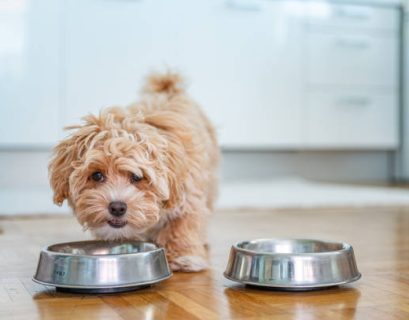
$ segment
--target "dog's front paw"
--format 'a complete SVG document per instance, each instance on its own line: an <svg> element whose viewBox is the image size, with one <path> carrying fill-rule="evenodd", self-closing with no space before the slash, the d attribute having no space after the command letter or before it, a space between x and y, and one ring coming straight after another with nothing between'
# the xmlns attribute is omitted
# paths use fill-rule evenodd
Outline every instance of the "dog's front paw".
<svg viewBox="0 0 409 320"><path fill-rule="evenodd" d="M204 258L199 256L188 255L186 256L182 256L172 259L169 264L170 268L174 271L189 272L196 272L204 270L208 267L208 264Z"/></svg>

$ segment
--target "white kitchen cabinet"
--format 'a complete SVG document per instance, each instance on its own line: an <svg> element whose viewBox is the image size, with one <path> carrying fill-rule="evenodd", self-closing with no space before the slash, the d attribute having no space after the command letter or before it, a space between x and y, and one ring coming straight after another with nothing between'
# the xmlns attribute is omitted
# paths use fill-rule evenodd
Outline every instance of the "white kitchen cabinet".
<svg viewBox="0 0 409 320"><path fill-rule="evenodd" d="M300 114L301 100L299 93L302 89L302 26L294 16L286 10L286 2L255 1L243 4L229 1L200 1L176 0L171 2L163 0L141 1L66 1L65 15L66 27L66 104L63 117L65 123L69 125L88 112L97 112L102 106L128 103L134 100L140 84L139 80L151 69L164 69L167 65L183 72L191 82L190 93L200 103L217 127L222 145L229 147L298 147L301 137Z"/></svg>
<svg viewBox="0 0 409 320"><path fill-rule="evenodd" d="M305 132L303 145L308 149L364 149L395 150L399 147L400 67L400 12L398 7L374 7L362 5L348 5L325 2L309 2L306 18L306 85L303 123Z"/></svg>
<svg viewBox="0 0 409 320"><path fill-rule="evenodd" d="M311 90L307 97L307 110L306 114L307 132L306 146L313 149L324 149L328 148L335 149L370 149L374 148L391 149L398 147L398 104L396 92L384 91L375 91L366 89L327 89L325 90Z"/></svg>
<svg viewBox="0 0 409 320"><path fill-rule="evenodd" d="M76 0L65 2L65 47L66 71L65 88L66 100L62 117L65 124L77 123L79 117L89 112L97 112L101 107L111 105L124 105L136 99L136 91L139 87L141 78L151 69L174 67L186 74L191 83L189 90L193 97L200 103L217 127L222 145L228 148L363 148L386 149L394 148L398 145L397 122L399 75L398 65L399 51L399 11L394 7L376 7L316 1L270 1L220 0L191 2L187 0L115 1L90 0L85 2ZM340 106L332 101L343 95L350 96L360 92L371 101L369 106L359 108ZM363 128L372 134L361 135L359 128ZM336 98L325 91L332 89ZM377 94L386 90L388 95Z"/></svg>
<svg viewBox="0 0 409 320"><path fill-rule="evenodd" d="M308 83L315 85L363 86L384 87L389 89L398 87L399 83L398 60L399 62L399 40L398 33L391 35L375 35L356 32L352 33L344 32L323 30L322 32L312 31L308 32L308 39L307 44L308 48L307 55Z"/></svg>
<svg viewBox="0 0 409 320"><path fill-rule="evenodd" d="M60 87L60 30L61 32L59 1L44 0L40 1L0 1L0 145L6 147L48 145L56 141L61 125L59 121Z"/></svg>
<svg viewBox="0 0 409 320"><path fill-rule="evenodd" d="M136 101L142 78L151 70L176 69L186 76L190 93L202 106L217 128L222 146L234 149L347 149L351 148L396 149L399 143L398 137L400 12L396 6L376 6L329 1L210 0L206 1L172 0L115 1L111 0L41 0L0 1L0 146L52 146L63 134L61 127L79 122L80 117L107 106L127 104ZM362 130L371 134L361 135Z"/></svg>

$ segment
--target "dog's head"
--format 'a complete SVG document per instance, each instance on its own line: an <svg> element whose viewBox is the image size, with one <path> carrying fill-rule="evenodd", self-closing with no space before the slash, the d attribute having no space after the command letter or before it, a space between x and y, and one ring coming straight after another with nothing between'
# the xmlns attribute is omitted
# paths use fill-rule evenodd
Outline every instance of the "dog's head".
<svg viewBox="0 0 409 320"><path fill-rule="evenodd" d="M91 115L84 118L85 122L82 126L71 127L72 133L55 148L53 157L49 166L50 182L54 192L54 202L60 205L66 199L75 212L78 220L85 228L89 228L96 237L109 240L130 238L151 228L160 220L161 209L171 207L181 200L182 188L180 181L184 175L183 169L184 149L163 129L171 119L165 116L153 116L145 119L140 115L121 108L110 108L95 116Z"/></svg>

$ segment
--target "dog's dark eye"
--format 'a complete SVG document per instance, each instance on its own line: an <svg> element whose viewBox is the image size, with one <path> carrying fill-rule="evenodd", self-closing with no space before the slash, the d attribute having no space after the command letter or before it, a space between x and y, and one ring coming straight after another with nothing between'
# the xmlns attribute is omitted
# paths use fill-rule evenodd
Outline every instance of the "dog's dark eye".
<svg viewBox="0 0 409 320"><path fill-rule="evenodd" d="M95 172L91 175L91 179L97 182L101 182L105 180L105 179L104 175L100 172Z"/></svg>
<svg viewBox="0 0 409 320"><path fill-rule="evenodd" d="M135 183L140 181L144 178L135 174L131 174L130 179L132 183Z"/></svg>

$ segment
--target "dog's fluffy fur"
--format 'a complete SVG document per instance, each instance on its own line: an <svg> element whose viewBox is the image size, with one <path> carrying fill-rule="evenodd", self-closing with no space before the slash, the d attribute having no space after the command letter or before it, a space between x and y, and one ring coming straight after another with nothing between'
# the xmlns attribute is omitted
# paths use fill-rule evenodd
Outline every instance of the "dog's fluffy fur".
<svg viewBox="0 0 409 320"><path fill-rule="evenodd" d="M196 104L186 95L182 81L179 75L173 73L155 74L148 77L141 101L126 108L114 107L102 110L99 115L87 115L82 125L69 127L72 131L69 137L60 142L54 150L54 154L49 166L50 181L54 194L54 202L60 205L66 199L74 211L79 222L98 239L112 240L136 239L153 241L166 248L167 256L172 270L191 271L198 271L206 268L205 249L205 230L206 218L213 208L217 187L217 169L219 154L214 128ZM121 201L127 203L127 213L120 218L114 217L109 213L108 206L111 201ZM95 181L91 178L94 172L102 172L104 181ZM108 222L113 219L117 222L126 223L122 228L114 228ZM131 181L132 174L144 178L139 181Z"/></svg>

